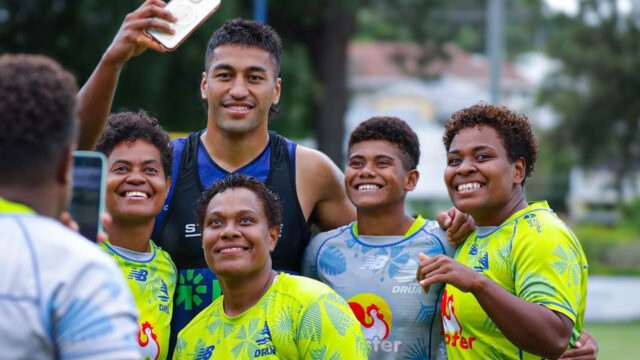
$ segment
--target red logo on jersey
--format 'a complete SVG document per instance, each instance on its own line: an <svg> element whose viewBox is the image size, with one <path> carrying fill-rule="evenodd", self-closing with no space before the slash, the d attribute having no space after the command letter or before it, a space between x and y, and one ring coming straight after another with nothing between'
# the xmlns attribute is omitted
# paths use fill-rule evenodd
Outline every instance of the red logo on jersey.
<svg viewBox="0 0 640 360"><path fill-rule="evenodd" d="M144 360L157 360L159 356L160 352L160 346L157 340L157 335L153 332L153 328L149 322L144 322L141 327L138 337L138 343L142 352Z"/></svg>
<svg viewBox="0 0 640 360"><path fill-rule="evenodd" d="M366 339L370 341L375 339L382 340L388 338L392 323L392 314L388 304L380 297L374 294L360 294L349 299L348 303L362 327L363 333Z"/></svg>
<svg viewBox="0 0 640 360"><path fill-rule="evenodd" d="M476 338L474 337L465 338L463 335L463 329L455 313L455 309L453 305L453 295L449 295L445 288L441 305L441 309L443 325L442 328L445 338L446 345L454 347L458 346L462 349L472 349L472 345Z"/></svg>

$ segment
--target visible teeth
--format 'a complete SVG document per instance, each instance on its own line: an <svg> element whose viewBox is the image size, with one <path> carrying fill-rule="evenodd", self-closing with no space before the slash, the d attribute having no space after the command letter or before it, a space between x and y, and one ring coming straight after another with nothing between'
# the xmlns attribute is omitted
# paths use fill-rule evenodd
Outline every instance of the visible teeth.
<svg viewBox="0 0 640 360"><path fill-rule="evenodd" d="M130 192L126 192L125 196L128 197L145 197L143 198L149 197L145 193L137 191L128 191Z"/></svg>
<svg viewBox="0 0 640 360"><path fill-rule="evenodd" d="M227 248L220 250L221 253L228 252L242 251L244 249L240 247L234 247L232 248Z"/></svg>
<svg viewBox="0 0 640 360"><path fill-rule="evenodd" d="M481 184L480 184L476 182L472 183L462 184L458 186L458 191L468 190L472 189L476 189L481 187Z"/></svg>
<svg viewBox="0 0 640 360"><path fill-rule="evenodd" d="M357 187L358 190L375 190L379 188L379 186L374 184L362 184Z"/></svg>
<svg viewBox="0 0 640 360"><path fill-rule="evenodd" d="M229 106L228 108L232 109L233 110L247 110L250 108L247 106Z"/></svg>

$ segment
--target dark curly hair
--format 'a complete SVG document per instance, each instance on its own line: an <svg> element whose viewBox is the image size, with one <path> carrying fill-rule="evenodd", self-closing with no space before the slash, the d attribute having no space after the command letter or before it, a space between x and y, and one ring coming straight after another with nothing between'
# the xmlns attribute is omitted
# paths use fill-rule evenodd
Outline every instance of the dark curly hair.
<svg viewBox="0 0 640 360"><path fill-rule="evenodd" d="M280 70L280 59L282 51L282 44L281 39L275 30L270 26L251 20L236 18L225 22L222 26L213 33L208 43L205 58L205 72L209 72L209 67L212 59L214 50L218 47L224 45L241 45L257 47L269 53L276 71L276 76L279 76Z"/></svg>
<svg viewBox="0 0 640 360"><path fill-rule="evenodd" d="M55 61L45 56L20 54L5 54L0 57L0 167L1 171L0 182L4 184L21 183L29 185L37 185L50 180L69 146L76 141L77 124L76 115L76 102L75 98L78 88L74 77Z"/></svg>
<svg viewBox="0 0 640 360"><path fill-rule="evenodd" d="M206 210L210 202L216 195L221 193L228 189L239 188L245 188L255 193L262 203L264 212L266 216L269 228L281 224L282 218L282 206L279 198L277 194L271 190L262 182L253 177L242 174L232 174L225 178L217 181L214 184L204 191L196 206L196 214L200 228L204 229L204 221L206 214Z"/></svg>
<svg viewBox="0 0 640 360"><path fill-rule="evenodd" d="M348 143L348 147L350 152L353 145L362 141L379 140L387 141L395 145L400 151L403 167L407 170L415 170L419 162L420 154L420 146L418 138L416 134L406 122L398 118L385 116L386 117L373 117L359 124L352 132Z"/></svg>
<svg viewBox="0 0 640 360"><path fill-rule="evenodd" d="M168 134L161 126L158 121L143 110L139 110L136 112L124 111L111 114L108 119L105 128L99 138L95 149L108 157L116 146L123 141L127 143L131 143L139 139L144 140L155 146L160 153L162 165L166 177L170 176L172 170L173 150L170 144L170 139Z"/></svg>
<svg viewBox="0 0 640 360"><path fill-rule="evenodd" d="M525 174L525 179L533 173L536 159L537 149L536 141L527 117L503 106L497 106L485 104L478 104L455 112L445 126L445 133L442 140L448 153L454 137L463 129L482 124L493 127L497 132L502 141L508 155L509 161L513 162L520 158L524 159L526 163Z"/></svg>

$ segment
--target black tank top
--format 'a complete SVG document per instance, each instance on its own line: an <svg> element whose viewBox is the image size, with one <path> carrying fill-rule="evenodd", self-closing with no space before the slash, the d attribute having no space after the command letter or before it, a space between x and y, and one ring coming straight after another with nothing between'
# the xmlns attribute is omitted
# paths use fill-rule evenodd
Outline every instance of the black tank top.
<svg viewBox="0 0 640 360"><path fill-rule="evenodd" d="M196 227L197 222L195 212L196 203L204 189L200 180L197 157L200 132L191 133L186 140L181 156L176 182L166 215L158 233L154 238L155 242L170 254L178 269L206 268L201 241L200 231ZM273 131L269 131L270 145L270 166L266 184L279 195L283 209L283 219L280 236L274 252L272 253L273 269L300 273L302 255L310 237L309 231L297 196L295 184L295 175L285 139Z"/></svg>

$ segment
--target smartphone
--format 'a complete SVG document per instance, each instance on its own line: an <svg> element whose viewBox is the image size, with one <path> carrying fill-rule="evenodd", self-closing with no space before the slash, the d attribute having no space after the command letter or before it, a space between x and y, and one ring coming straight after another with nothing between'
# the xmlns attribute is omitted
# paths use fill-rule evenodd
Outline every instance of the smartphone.
<svg viewBox="0 0 640 360"><path fill-rule="evenodd" d="M148 33L168 50L173 51L210 16L219 8L222 0L172 0L166 5L165 9L171 12L177 19L172 25L174 29L174 34L168 34L152 28L148 29Z"/></svg>
<svg viewBox="0 0 640 360"><path fill-rule="evenodd" d="M72 196L69 207L69 211L73 218L79 226L80 233L86 238L92 241L96 241L98 233L102 230L102 224L101 217L104 207L106 168L106 158L102 153L91 151L74 151L73 156L73 163Z"/></svg>

